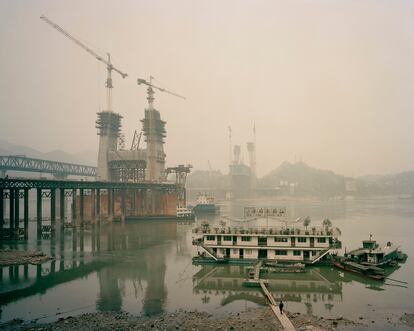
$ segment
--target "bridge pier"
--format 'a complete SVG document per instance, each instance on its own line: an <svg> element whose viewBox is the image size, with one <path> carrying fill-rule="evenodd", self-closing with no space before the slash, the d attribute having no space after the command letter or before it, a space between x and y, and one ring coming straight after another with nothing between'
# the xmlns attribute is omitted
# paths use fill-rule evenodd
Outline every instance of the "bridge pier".
<svg viewBox="0 0 414 331"><path fill-rule="evenodd" d="M2 242L3 237L4 233L4 196L4 190L2 189L0 189L0 242ZM1 243L0 245L1 248Z"/></svg>
<svg viewBox="0 0 414 331"><path fill-rule="evenodd" d="M27 240L28 240L29 232L29 191L28 189L24 189L24 239Z"/></svg>
<svg viewBox="0 0 414 331"><path fill-rule="evenodd" d="M64 232L65 216L65 190L64 188L60 188L60 230L62 237Z"/></svg>
<svg viewBox="0 0 414 331"><path fill-rule="evenodd" d="M121 199L121 217L120 215L121 223L124 224L125 222L126 204L126 191L125 189L121 189L120 191Z"/></svg>
<svg viewBox="0 0 414 331"><path fill-rule="evenodd" d="M96 222L96 202L95 189L91 189L90 204L91 212L91 216L92 224L95 224Z"/></svg>
<svg viewBox="0 0 414 331"><path fill-rule="evenodd" d="M76 202L77 196L77 189L72 189L72 216L72 224L75 226L79 225L78 224L77 219L78 221L77 210L77 200Z"/></svg>
<svg viewBox="0 0 414 331"><path fill-rule="evenodd" d="M111 223L113 221L114 213L114 189L108 189L108 219Z"/></svg>
<svg viewBox="0 0 414 331"><path fill-rule="evenodd" d="M42 189L37 189L36 207L37 219L37 239L39 240L41 239L42 231Z"/></svg>
<svg viewBox="0 0 414 331"><path fill-rule="evenodd" d="M54 237L56 233L56 189L50 189L50 213L51 231L51 236Z"/></svg>
<svg viewBox="0 0 414 331"><path fill-rule="evenodd" d="M131 216L136 216L136 205L137 191L135 188L133 191L132 189L132 193L131 210Z"/></svg>
<svg viewBox="0 0 414 331"><path fill-rule="evenodd" d="M80 223L81 228L83 228L84 224L84 190L82 188L78 191L80 191L79 211L79 215Z"/></svg>
<svg viewBox="0 0 414 331"><path fill-rule="evenodd" d="M14 199L15 193L14 189L10 189L9 192L9 233L11 237L14 233L14 227L15 203Z"/></svg>
<svg viewBox="0 0 414 331"><path fill-rule="evenodd" d="M101 199L100 193L100 189L96 189L96 207L97 221L99 225L101 221L101 212L100 208L101 204L100 198Z"/></svg>
<svg viewBox="0 0 414 331"><path fill-rule="evenodd" d="M14 203L15 207L14 214L14 238L17 239L19 238L20 214L20 193L19 189L15 189L14 194ZM11 221L12 222L13 222L12 218Z"/></svg>

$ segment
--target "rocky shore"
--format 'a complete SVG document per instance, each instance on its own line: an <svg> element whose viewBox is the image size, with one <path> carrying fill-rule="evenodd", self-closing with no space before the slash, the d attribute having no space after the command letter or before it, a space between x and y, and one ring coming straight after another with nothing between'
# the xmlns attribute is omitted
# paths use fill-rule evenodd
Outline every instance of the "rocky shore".
<svg viewBox="0 0 414 331"><path fill-rule="evenodd" d="M46 255L42 252L22 251L6 249L2 249L4 250L0 250L0 266L6 266L26 264L34 264L32 265L40 264L47 261L51 259L50 257Z"/></svg>
<svg viewBox="0 0 414 331"><path fill-rule="evenodd" d="M167 330L185 330L196 331L219 330L282 330L281 326L273 314L270 308L258 308L239 313L231 313L224 317L217 317L205 312L189 311L179 310L173 313L166 313L151 317L133 315L123 312L106 312L86 314L80 316L61 318L56 322L47 324L33 323L28 324L18 320L11 321L0 326L0 330L16 330L47 331L51 330L68 331L106 330L110 331L121 330L140 330L144 331ZM304 315L297 313L292 313L286 312L297 330L350 330L357 325L363 325L340 317L335 319L326 319L312 315Z"/></svg>

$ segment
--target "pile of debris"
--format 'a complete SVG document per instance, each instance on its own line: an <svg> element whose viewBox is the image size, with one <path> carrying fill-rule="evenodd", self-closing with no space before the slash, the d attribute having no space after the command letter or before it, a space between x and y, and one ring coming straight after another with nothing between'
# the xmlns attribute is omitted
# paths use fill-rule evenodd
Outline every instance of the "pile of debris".
<svg viewBox="0 0 414 331"><path fill-rule="evenodd" d="M6 250L0 250L0 266L20 265L23 264L32 264L34 265L43 263L51 259L50 257L39 251L37 252L26 251Z"/></svg>

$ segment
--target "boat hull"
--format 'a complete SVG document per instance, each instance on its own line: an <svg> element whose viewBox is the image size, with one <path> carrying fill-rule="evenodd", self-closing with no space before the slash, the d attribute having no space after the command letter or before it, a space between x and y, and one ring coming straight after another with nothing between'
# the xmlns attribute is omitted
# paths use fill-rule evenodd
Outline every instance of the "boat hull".
<svg viewBox="0 0 414 331"><path fill-rule="evenodd" d="M370 278L376 280L380 281L384 280L385 277L382 275L371 274L365 273L361 271L351 268L340 262L334 262L334 266L342 270L356 274L361 276Z"/></svg>

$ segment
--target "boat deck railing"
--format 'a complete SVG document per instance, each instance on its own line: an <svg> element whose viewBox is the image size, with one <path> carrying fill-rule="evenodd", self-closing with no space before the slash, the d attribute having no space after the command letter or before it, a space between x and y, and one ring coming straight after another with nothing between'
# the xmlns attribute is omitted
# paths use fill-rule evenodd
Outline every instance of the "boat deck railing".
<svg viewBox="0 0 414 331"><path fill-rule="evenodd" d="M299 235L308 236L337 236L341 234L341 231L337 228L328 228L328 229L320 227L317 228L315 227L311 229L301 228L272 227L257 227L253 228L235 227L213 227L202 225L193 229L193 234L206 234L239 235L282 235L301 236Z"/></svg>

